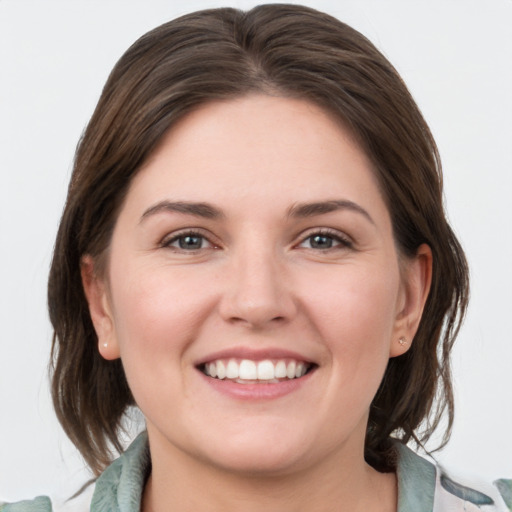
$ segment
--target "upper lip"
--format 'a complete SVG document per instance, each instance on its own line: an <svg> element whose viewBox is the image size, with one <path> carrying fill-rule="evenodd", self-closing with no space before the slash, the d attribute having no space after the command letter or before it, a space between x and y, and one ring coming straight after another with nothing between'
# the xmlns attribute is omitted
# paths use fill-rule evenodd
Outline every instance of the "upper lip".
<svg viewBox="0 0 512 512"><path fill-rule="evenodd" d="M247 347L234 347L232 348L228 348L211 353L197 361L195 366L199 366L221 359L246 359L255 361L279 359L292 359L301 362L315 364L309 357L294 351L277 348L260 348L256 349Z"/></svg>

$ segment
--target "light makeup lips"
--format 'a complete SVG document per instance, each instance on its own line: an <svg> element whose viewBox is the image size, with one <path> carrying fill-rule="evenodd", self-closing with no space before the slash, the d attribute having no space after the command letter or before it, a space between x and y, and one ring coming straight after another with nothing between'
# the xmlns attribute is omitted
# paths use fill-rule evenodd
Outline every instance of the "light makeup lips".
<svg viewBox="0 0 512 512"><path fill-rule="evenodd" d="M297 355L268 355L264 356L232 354L228 356L219 354L198 365L198 369L207 376L217 380L235 382L241 384L276 384L301 378L314 369L316 365Z"/></svg>

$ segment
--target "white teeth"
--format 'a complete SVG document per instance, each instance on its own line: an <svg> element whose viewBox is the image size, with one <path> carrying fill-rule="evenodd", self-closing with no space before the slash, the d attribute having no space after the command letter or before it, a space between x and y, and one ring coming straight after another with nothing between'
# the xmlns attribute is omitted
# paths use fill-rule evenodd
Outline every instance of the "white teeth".
<svg viewBox="0 0 512 512"><path fill-rule="evenodd" d="M245 380L256 380L258 377L257 367L255 362L250 360L242 360L239 366L239 378Z"/></svg>
<svg viewBox="0 0 512 512"><path fill-rule="evenodd" d="M237 379L239 376L239 365L233 360L229 360L226 370L226 377L229 379Z"/></svg>
<svg viewBox="0 0 512 512"><path fill-rule="evenodd" d="M218 360L205 364L203 372L213 378L234 380L238 382L245 381L264 381L268 383L273 383L280 382L276 379L290 379L299 378L305 375L310 366L308 363L294 361L294 360L289 361L281 360L274 362L270 360L255 361L247 359L239 360L231 359L226 362L225 360Z"/></svg>
<svg viewBox="0 0 512 512"><path fill-rule="evenodd" d="M216 365L216 368L217 378L222 380L226 378L226 368L223 362L222 361L218 361L215 363L210 363Z"/></svg>
<svg viewBox="0 0 512 512"><path fill-rule="evenodd" d="M287 365L287 376L289 379L293 379L295 377L296 363L293 361Z"/></svg>
<svg viewBox="0 0 512 512"><path fill-rule="evenodd" d="M286 364L284 361L280 361L276 364L275 369L275 378L285 378L287 375L287 369Z"/></svg>
<svg viewBox="0 0 512 512"><path fill-rule="evenodd" d="M274 365L270 360L265 360L259 362L257 366L257 378L260 380L271 380L275 378L275 370Z"/></svg>

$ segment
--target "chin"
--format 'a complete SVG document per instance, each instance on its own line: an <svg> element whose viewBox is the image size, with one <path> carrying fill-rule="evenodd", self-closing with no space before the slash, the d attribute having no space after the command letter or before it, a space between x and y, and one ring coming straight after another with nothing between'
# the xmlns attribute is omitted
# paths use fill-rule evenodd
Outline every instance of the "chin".
<svg viewBox="0 0 512 512"><path fill-rule="evenodd" d="M265 421L260 419L260 424L255 428L250 429L246 421L237 426L236 432L223 432L218 436L209 436L202 450L195 451L197 456L208 459L210 465L235 473L257 476L272 476L285 475L298 469L301 465L307 465L309 458L307 440L299 432L295 425L279 425L273 424L261 425Z"/></svg>
<svg viewBox="0 0 512 512"><path fill-rule="evenodd" d="M275 447L262 449L258 446L240 447L228 454L212 454L211 459L212 464L228 472L247 476L260 477L269 477L284 476L299 469L301 456L295 451Z"/></svg>

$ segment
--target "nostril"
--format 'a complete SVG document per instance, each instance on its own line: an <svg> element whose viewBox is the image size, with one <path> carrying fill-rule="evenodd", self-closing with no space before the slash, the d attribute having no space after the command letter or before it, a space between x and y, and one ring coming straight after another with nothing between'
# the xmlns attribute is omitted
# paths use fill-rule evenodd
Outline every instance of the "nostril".
<svg viewBox="0 0 512 512"><path fill-rule="evenodd" d="M251 316L247 315L246 318L238 316L233 316L229 318L229 322L236 324L249 324L255 326L282 323L286 322L286 316L280 316L270 317L268 320L264 318L258 317L258 318Z"/></svg>

